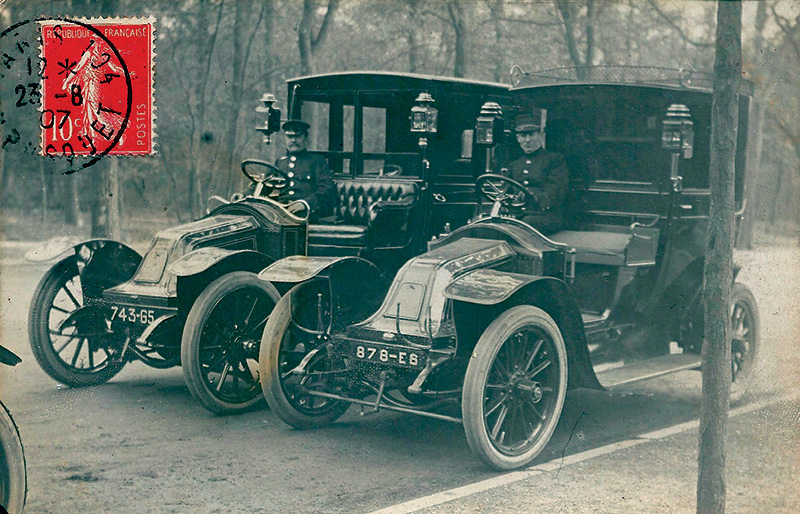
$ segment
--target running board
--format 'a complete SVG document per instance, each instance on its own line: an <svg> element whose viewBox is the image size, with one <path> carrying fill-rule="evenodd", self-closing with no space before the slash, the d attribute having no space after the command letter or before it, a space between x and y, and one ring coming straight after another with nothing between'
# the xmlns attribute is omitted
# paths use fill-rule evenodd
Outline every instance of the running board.
<svg viewBox="0 0 800 514"><path fill-rule="evenodd" d="M700 355L686 354L671 354L664 356L645 360L599 372L596 375L601 385L606 389L610 389L636 382L658 377L680 371L696 369L700 367L701 359Z"/></svg>

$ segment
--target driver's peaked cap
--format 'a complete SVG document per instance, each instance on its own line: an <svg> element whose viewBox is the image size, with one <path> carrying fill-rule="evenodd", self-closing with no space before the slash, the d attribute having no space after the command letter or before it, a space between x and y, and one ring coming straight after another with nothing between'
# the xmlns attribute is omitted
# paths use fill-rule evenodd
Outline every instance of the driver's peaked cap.
<svg viewBox="0 0 800 514"><path fill-rule="evenodd" d="M300 120L287 120L283 125L283 131L287 133L294 133L292 134L302 133L307 134L310 126L307 122Z"/></svg>

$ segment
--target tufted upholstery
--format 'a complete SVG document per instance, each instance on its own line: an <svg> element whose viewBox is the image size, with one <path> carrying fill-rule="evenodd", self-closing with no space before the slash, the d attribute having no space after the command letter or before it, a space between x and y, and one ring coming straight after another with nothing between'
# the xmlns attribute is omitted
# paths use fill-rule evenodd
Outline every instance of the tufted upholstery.
<svg viewBox="0 0 800 514"><path fill-rule="evenodd" d="M337 196L337 205L335 211L336 217L345 224L356 225L367 225L376 215L370 212L370 208L379 202L383 204L388 202L412 205L418 200L419 190L416 182L404 180L368 179L335 180Z"/></svg>
<svg viewBox="0 0 800 514"><path fill-rule="evenodd" d="M376 179L351 179L335 180L337 199L334 218L321 220L320 224L309 225L308 234L309 245L316 246L359 248L370 246L377 238L372 232L380 231L385 236L399 240L404 239L409 212L416 204L419 198L419 185L411 180L374 178Z"/></svg>

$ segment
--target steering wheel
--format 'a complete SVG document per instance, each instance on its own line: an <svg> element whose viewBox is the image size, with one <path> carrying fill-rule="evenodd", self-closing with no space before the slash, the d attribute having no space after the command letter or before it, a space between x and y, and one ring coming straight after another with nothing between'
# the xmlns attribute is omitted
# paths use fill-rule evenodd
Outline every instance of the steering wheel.
<svg viewBox="0 0 800 514"><path fill-rule="evenodd" d="M506 176L494 174L484 174L477 178L476 183L476 190L479 196L486 198L492 202L497 203L508 208L521 208L525 206L530 202L534 204L538 204L535 196L531 193L520 183Z"/></svg>
<svg viewBox="0 0 800 514"><path fill-rule="evenodd" d="M246 159L241 164L241 169L244 175L252 182L256 184L261 184L269 188L267 194L276 189L280 189L286 186L290 179L286 173L272 164L265 161L254 159ZM247 168L251 165L258 166L266 168L265 172L259 173L251 173Z"/></svg>

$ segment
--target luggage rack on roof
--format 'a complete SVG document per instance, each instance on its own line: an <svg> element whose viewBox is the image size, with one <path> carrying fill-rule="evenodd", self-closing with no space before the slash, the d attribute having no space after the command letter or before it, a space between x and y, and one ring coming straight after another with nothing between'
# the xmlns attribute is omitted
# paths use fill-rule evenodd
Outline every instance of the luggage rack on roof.
<svg viewBox="0 0 800 514"><path fill-rule="evenodd" d="M713 89L713 74L689 69L681 69L644 66L610 65L602 66L586 66L566 67L526 72L516 65L511 70L511 82L514 87L550 85L572 83L646 84L698 89Z"/></svg>

